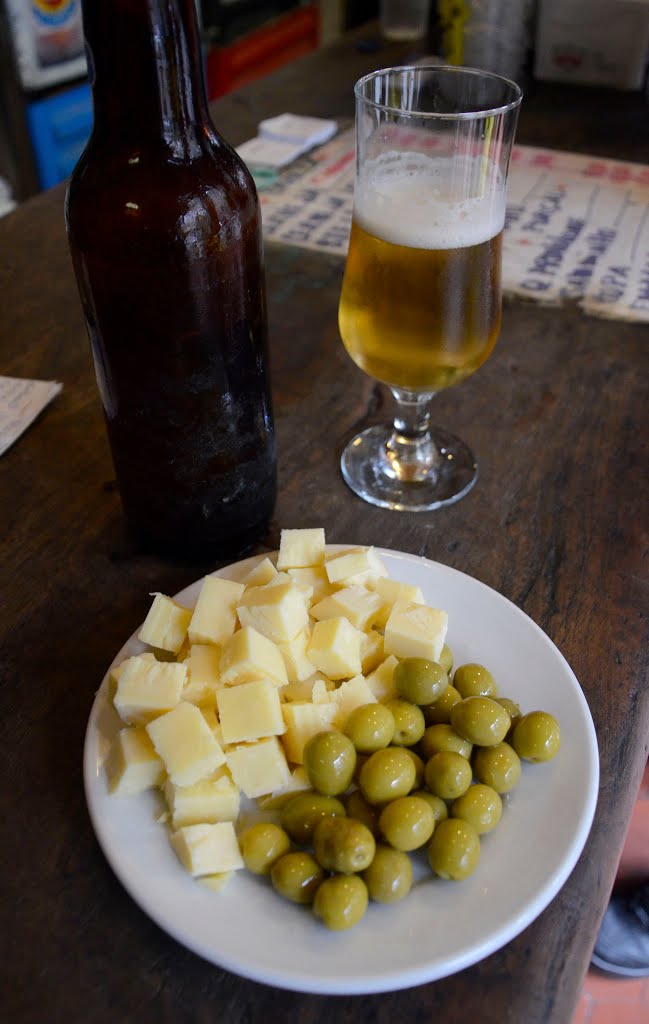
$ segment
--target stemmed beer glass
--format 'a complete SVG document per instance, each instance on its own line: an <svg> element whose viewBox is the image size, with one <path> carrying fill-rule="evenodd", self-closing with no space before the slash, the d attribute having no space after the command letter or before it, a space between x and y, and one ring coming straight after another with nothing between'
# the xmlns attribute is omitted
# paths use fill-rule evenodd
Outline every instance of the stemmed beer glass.
<svg viewBox="0 0 649 1024"><path fill-rule="evenodd" d="M398 405L393 425L371 427L354 437L344 451L340 465L347 484L361 497L375 505L400 510L429 510L453 503L469 492L477 477L476 459L463 441L429 422L432 395L469 377L486 360L496 342L501 322L501 245L505 216L505 189L512 144L522 92L515 83L486 72L459 67L414 67L382 69L361 79L356 86L356 170L353 219L339 311L340 333L349 355L364 372L389 386Z"/></svg>

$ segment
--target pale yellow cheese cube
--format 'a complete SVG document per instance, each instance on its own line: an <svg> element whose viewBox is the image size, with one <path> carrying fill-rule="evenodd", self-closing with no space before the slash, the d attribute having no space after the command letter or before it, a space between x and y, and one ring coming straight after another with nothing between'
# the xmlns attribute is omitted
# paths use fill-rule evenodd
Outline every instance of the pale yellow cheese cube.
<svg viewBox="0 0 649 1024"><path fill-rule="evenodd" d="M313 683L318 676L315 672L304 680L291 682L285 687L280 692L282 702L303 702L312 700Z"/></svg>
<svg viewBox="0 0 649 1024"><path fill-rule="evenodd" d="M119 676L113 702L116 709L122 720L129 724L144 724L159 715L172 709L178 704L187 675L187 667L183 664L158 661L143 655L130 658Z"/></svg>
<svg viewBox="0 0 649 1024"><path fill-rule="evenodd" d="M292 640L276 645L283 659L287 676L289 683L300 682L308 678L316 672L315 667L307 655L307 648L310 640L311 632L308 628L300 631Z"/></svg>
<svg viewBox="0 0 649 1024"><path fill-rule="evenodd" d="M215 576L207 576L204 580L188 629L188 635L192 644L222 644L233 634L236 624L236 606L244 591L244 584L231 581Z"/></svg>
<svg viewBox="0 0 649 1024"><path fill-rule="evenodd" d="M278 690L269 680L258 680L219 690L217 694L217 705L220 724L224 741L226 745L257 740L261 738L280 734L285 731Z"/></svg>
<svg viewBox="0 0 649 1024"><path fill-rule="evenodd" d="M183 607L165 595L158 593L155 597L139 633L138 637L142 642L159 649L178 654L187 635L187 631L192 615L192 611Z"/></svg>
<svg viewBox="0 0 649 1024"><path fill-rule="evenodd" d="M312 592L312 601L316 602L327 596L333 592L333 588L328 579L324 566L315 566L306 568L291 568L287 570L289 576L296 584L302 587L310 587Z"/></svg>
<svg viewBox="0 0 649 1024"><path fill-rule="evenodd" d="M240 807L240 791L224 769L222 774L212 778L203 779L189 786L180 787L167 780L164 789L164 793L171 816L174 830L183 826L201 823L212 823L224 821L236 821Z"/></svg>
<svg viewBox="0 0 649 1024"><path fill-rule="evenodd" d="M379 629L384 629L394 606L396 602L425 604L425 600L421 589L417 586L399 582L386 577L377 581L376 590L383 600L383 606L380 612L375 618L374 623Z"/></svg>
<svg viewBox="0 0 649 1024"><path fill-rule="evenodd" d="M311 702L316 705L329 703L330 699L330 694L336 689L336 685L332 680L328 680L323 677L314 679L311 694Z"/></svg>
<svg viewBox="0 0 649 1024"><path fill-rule="evenodd" d="M273 792L288 784L290 772L281 743L275 735L250 744L242 744L229 749L226 754L227 763L234 781L248 798L254 799Z"/></svg>
<svg viewBox="0 0 649 1024"><path fill-rule="evenodd" d="M110 680L116 685L132 658L126 658L118 664L110 669ZM138 662L144 661L154 663L158 660L152 652L147 652L140 655L132 656L136 658Z"/></svg>
<svg viewBox="0 0 649 1024"><path fill-rule="evenodd" d="M265 557L245 576L243 581L246 587L258 586L262 586L270 582L277 574L277 570L270 559L271 558Z"/></svg>
<svg viewBox="0 0 649 1024"><path fill-rule="evenodd" d="M304 747L310 738L319 732L332 729L332 725L337 709L337 705L328 701L327 703L315 704L308 702L301 703L297 702L282 704L282 711L287 730L282 737L282 743L288 759L292 764L302 764Z"/></svg>
<svg viewBox="0 0 649 1024"><path fill-rule="evenodd" d="M282 654L274 643L251 626L245 626L233 634L223 648L220 664L220 680L223 685L228 686L238 685L255 680L266 679L278 686L284 686L288 681L287 671Z"/></svg>
<svg viewBox="0 0 649 1024"><path fill-rule="evenodd" d="M157 754L144 728L140 726L122 728L115 738L105 765L109 792L118 795L132 795L160 785L164 781L165 771L163 763Z"/></svg>
<svg viewBox="0 0 649 1024"><path fill-rule="evenodd" d="M439 660L448 628L447 612L416 603L404 603L396 601L385 628L384 647L386 654L393 654L400 658L411 657L420 657L435 661Z"/></svg>
<svg viewBox="0 0 649 1024"><path fill-rule="evenodd" d="M362 586L354 585L342 589L312 606L310 610L311 616L319 621L340 616L344 617L356 628L362 631L366 630L379 614L383 606L383 600L379 595L366 589Z"/></svg>
<svg viewBox="0 0 649 1024"><path fill-rule="evenodd" d="M220 684L219 677L219 666L221 654L220 645L192 644L184 661L188 671L188 675L182 690L181 699L200 706L214 706L216 691Z"/></svg>
<svg viewBox="0 0 649 1024"><path fill-rule="evenodd" d="M377 667L384 658L384 646L382 634L374 629L371 629L364 633L361 643L361 659L362 673L366 676Z"/></svg>
<svg viewBox="0 0 649 1024"><path fill-rule="evenodd" d="M321 528L310 528L308 529L282 529L280 537L280 547L276 567L280 570L291 568L301 568L322 565L325 557L325 531Z"/></svg>
<svg viewBox="0 0 649 1024"><path fill-rule="evenodd" d="M164 763L169 777L175 785L184 786L190 785L210 775L225 762L225 755L199 708L187 702L182 702L171 711L149 723L146 728L156 750Z"/></svg>
<svg viewBox="0 0 649 1024"><path fill-rule="evenodd" d="M247 589L237 605L237 613L242 627L250 626L275 643L283 643L291 640L308 625L309 618L304 596L292 581L276 584L272 581L264 586Z"/></svg>
<svg viewBox="0 0 649 1024"><path fill-rule="evenodd" d="M358 675L352 679L342 682L340 686L331 692L330 699L338 707L333 722L336 728L343 729L349 716L354 709L360 706L377 702L375 695L362 675Z"/></svg>
<svg viewBox="0 0 649 1024"><path fill-rule="evenodd" d="M372 672L366 677L366 683L378 701L383 702L399 697L393 678L395 669L398 663L398 659L394 655L390 655Z"/></svg>
<svg viewBox="0 0 649 1024"><path fill-rule="evenodd" d="M368 578L373 579L387 575L387 570L373 547L355 549L335 555L326 561L325 566L328 578L331 583L338 583L345 581L356 583L364 582Z"/></svg>
<svg viewBox="0 0 649 1024"><path fill-rule="evenodd" d="M280 788L265 796L260 797L258 801L258 805L261 810L276 810L282 807L292 796L296 795L300 792L311 789L311 785L305 770L303 766L299 765L291 773L288 782Z"/></svg>
<svg viewBox="0 0 649 1024"><path fill-rule="evenodd" d="M361 672L360 652L362 633L356 629L343 617L328 619L315 623L306 654L319 671L334 680L353 677Z"/></svg>
<svg viewBox="0 0 649 1024"><path fill-rule="evenodd" d="M184 867L195 877L218 874L240 869L244 867L234 826L231 821L212 823L204 823L185 826L172 833L170 840L173 848Z"/></svg>

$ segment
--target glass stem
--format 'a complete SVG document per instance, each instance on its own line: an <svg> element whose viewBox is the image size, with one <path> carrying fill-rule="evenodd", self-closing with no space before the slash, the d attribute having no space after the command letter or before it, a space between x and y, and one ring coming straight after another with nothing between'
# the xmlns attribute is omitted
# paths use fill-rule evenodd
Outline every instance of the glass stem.
<svg viewBox="0 0 649 1024"><path fill-rule="evenodd" d="M391 474L400 480L414 482L429 479L439 462L439 453L430 435L430 404L435 392L420 393L391 387L397 406L393 424L393 431L386 445L386 455L391 467Z"/></svg>

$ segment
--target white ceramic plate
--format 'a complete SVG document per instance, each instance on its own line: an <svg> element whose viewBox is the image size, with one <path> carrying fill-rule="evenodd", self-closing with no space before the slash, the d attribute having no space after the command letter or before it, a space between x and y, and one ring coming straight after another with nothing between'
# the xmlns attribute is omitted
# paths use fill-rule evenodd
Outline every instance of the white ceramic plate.
<svg viewBox="0 0 649 1024"><path fill-rule="evenodd" d="M123 798L109 796L101 763L119 722L107 698L107 679L102 683L89 718L84 755L84 777L89 810L99 842L117 876L140 907L171 936L207 960L243 976L283 988L322 994L357 994L401 989L442 978L481 960L520 933L549 904L571 872L588 837L596 802L599 772L597 744L591 716L581 688L563 656L538 626L513 604L483 584L449 567L408 554L380 551L392 578L421 586L428 603L448 610L448 640L457 664L476 660L489 666L498 681L500 693L518 701L524 710L544 709L560 720L563 744L555 760L544 765L524 765L520 785L505 801L504 816L493 834L483 837L481 860L473 876L459 884L424 875L404 901L390 906L371 904L363 921L345 933L329 933L306 909L284 902L266 882L241 870L218 894L191 879L180 865L169 844L164 826L156 822L161 806L155 793ZM218 574L240 579L259 558L251 558ZM144 649L134 635L117 655L115 663ZM196 602L200 581L178 594L178 601L189 606Z"/></svg>

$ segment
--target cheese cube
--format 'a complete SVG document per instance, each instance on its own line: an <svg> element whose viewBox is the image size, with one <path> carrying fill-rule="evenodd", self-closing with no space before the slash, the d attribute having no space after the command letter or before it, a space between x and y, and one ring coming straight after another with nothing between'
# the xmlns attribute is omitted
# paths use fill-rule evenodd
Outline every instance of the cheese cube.
<svg viewBox="0 0 649 1024"><path fill-rule="evenodd" d="M328 579L324 566L316 566L305 568L289 568L287 571L289 576L297 585L305 587L310 587L312 591L312 599L315 603L333 592L333 588Z"/></svg>
<svg viewBox="0 0 649 1024"><path fill-rule="evenodd" d="M353 549L336 555L326 561L325 566L328 578L331 583L339 583L343 581L358 583L365 582L366 578L373 579L387 575L387 570L373 547Z"/></svg>
<svg viewBox="0 0 649 1024"><path fill-rule="evenodd" d="M138 636L142 642L154 647L177 654L186 638L188 625L192 617L192 611L181 606L165 595L157 593Z"/></svg>
<svg viewBox="0 0 649 1024"><path fill-rule="evenodd" d="M211 824L203 823L181 827L171 835L170 840L173 848L184 867L195 877L220 873L241 869L244 865L233 823L230 821Z"/></svg>
<svg viewBox="0 0 649 1024"><path fill-rule="evenodd" d="M439 659L445 639L448 625L447 612L417 603L404 603L396 601L385 628L384 641L385 652L401 658L410 657L420 657L435 661Z"/></svg>
<svg viewBox="0 0 649 1024"><path fill-rule="evenodd" d="M188 629L188 635L192 644L222 644L233 634L236 623L236 606L244 591L244 585L215 576L207 576L204 580Z"/></svg>
<svg viewBox="0 0 649 1024"><path fill-rule="evenodd" d="M314 680L318 677L315 671L312 675L301 681L291 682L280 691L282 702L299 702L310 701L312 698L312 692Z"/></svg>
<svg viewBox="0 0 649 1024"><path fill-rule="evenodd" d="M416 586L395 581L386 577L377 581L376 592L380 595L384 602L383 606L379 614L374 618L374 623L377 628L384 629L396 601L408 603L426 604L421 589Z"/></svg>
<svg viewBox="0 0 649 1024"><path fill-rule="evenodd" d="M134 658L127 658L115 666L110 669L110 680L116 685L127 666ZM144 654L133 656L139 662L145 661L146 662L155 663L157 660L155 656L152 652L146 652Z"/></svg>
<svg viewBox="0 0 649 1024"><path fill-rule="evenodd" d="M240 795L239 790L230 777L226 770L222 769L223 774L197 782L189 786L180 787L167 780L163 791L172 817L172 823L174 830L187 825L237 820L240 806Z"/></svg>
<svg viewBox="0 0 649 1024"><path fill-rule="evenodd" d="M118 795L132 795L160 785L165 777L164 765L158 756L144 728L137 726L122 728L115 739L105 764L109 792Z"/></svg>
<svg viewBox="0 0 649 1024"><path fill-rule="evenodd" d="M282 705L282 712L286 726L286 731L281 738L288 760L294 764L302 764L304 747L310 738L319 732L332 729L332 725L337 709L337 705L330 702L320 704L304 703L295 702Z"/></svg>
<svg viewBox="0 0 649 1024"><path fill-rule="evenodd" d="M395 669L398 663L398 659L394 655L390 655L371 673L366 677L366 683L378 701L385 702L399 697L393 678Z"/></svg>
<svg viewBox="0 0 649 1024"><path fill-rule="evenodd" d="M288 781L285 785L269 794L258 799L258 805L261 810L276 810L280 808L293 796L300 792L311 789L311 785L304 767L300 765L295 768L291 773Z"/></svg>
<svg viewBox="0 0 649 1024"><path fill-rule="evenodd" d="M187 676L187 667L183 664L157 661L144 655L130 658L119 676L114 698L114 705L122 720L129 724L144 724L159 715L172 709L178 704L183 686Z"/></svg>
<svg viewBox="0 0 649 1024"><path fill-rule="evenodd" d="M344 617L335 617L315 623L307 651L307 655L317 669L332 679L351 678L361 672L360 650L362 633L356 629Z"/></svg>
<svg viewBox="0 0 649 1024"><path fill-rule="evenodd" d="M360 630L366 630L380 612L383 606L383 600L379 595L368 590L361 586L356 585L347 587L324 599L311 607L310 615L318 621L341 616L345 618L356 628Z"/></svg>
<svg viewBox="0 0 649 1024"><path fill-rule="evenodd" d="M184 661L188 671L188 675L182 690L181 699L200 706L214 706L216 691L220 684L219 677L219 666L221 654L221 650L218 645L198 644L192 644Z"/></svg>
<svg viewBox="0 0 649 1024"><path fill-rule="evenodd" d="M237 606L238 617L242 627L250 626L275 643L280 643L289 641L308 625L309 618L304 596L292 582L281 582L276 585L272 582L262 587L250 588L244 593Z"/></svg>
<svg viewBox="0 0 649 1024"><path fill-rule="evenodd" d="M325 555L325 531L321 528L313 529L285 529L281 531L279 552L277 562L277 569L299 568L310 567L323 564Z"/></svg>
<svg viewBox="0 0 649 1024"><path fill-rule="evenodd" d="M310 629L303 629L292 640L276 645L283 659L287 676L289 683L300 682L308 678L316 672L315 667L306 654L311 634Z"/></svg>
<svg viewBox="0 0 649 1024"><path fill-rule="evenodd" d="M384 650L383 635L371 628L368 632L364 633L361 643L361 658L362 674L367 675L377 667L384 658Z"/></svg>
<svg viewBox="0 0 649 1024"><path fill-rule="evenodd" d="M331 692L330 699L338 707L332 724L337 728L343 729L350 714L356 707L371 703L376 703L377 699L366 681L361 674L352 679L345 681L336 689Z"/></svg>
<svg viewBox="0 0 649 1024"><path fill-rule="evenodd" d="M223 746L222 736L220 727L216 713L215 707L210 707L202 706L199 708L208 727L215 737L220 746Z"/></svg>
<svg viewBox="0 0 649 1024"><path fill-rule="evenodd" d="M242 744L229 749L226 754L227 763L234 781L248 798L253 799L275 791L288 784L290 773L284 752L278 738L274 736L249 744Z"/></svg>
<svg viewBox="0 0 649 1024"><path fill-rule="evenodd" d="M272 683L266 680L260 680L241 684L235 687L222 688L217 695L218 716L225 745L243 742L249 742L265 737L277 735L285 731L278 691Z"/></svg>
<svg viewBox="0 0 649 1024"><path fill-rule="evenodd" d="M314 704L326 704L330 702L330 695L336 688L335 682L321 677L316 679L313 683L311 694L311 702Z"/></svg>
<svg viewBox="0 0 649 1024"><path fill-rule="evenodd" d="M238 685L255 680L264 679L271 681L277 686L283 686L289 681L282 653L273 642L250 626L245 626L233 634L223 648L220 664L220 679L222 684L226 686Z"/></svg>
<svg viewBox="0 0 649 1024"><path fill-rule="evenodd" d="M192 704L183 701L171 711L149 723L146 728L156 750L164 763L170 779L175 785L184 786L190 785L211 774L225 762L225 755L200 710Z"/></svg>
<svg viewBox="0 0 649 1024"><path fill-rule="evenodd" d="M246 587L258 586L262 586L270 582L277 574L277 570L269 558L265 557L245 576L243 581Z"/></svg>

